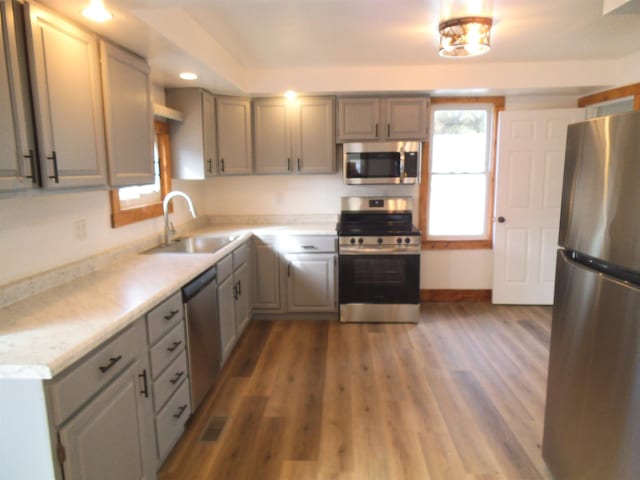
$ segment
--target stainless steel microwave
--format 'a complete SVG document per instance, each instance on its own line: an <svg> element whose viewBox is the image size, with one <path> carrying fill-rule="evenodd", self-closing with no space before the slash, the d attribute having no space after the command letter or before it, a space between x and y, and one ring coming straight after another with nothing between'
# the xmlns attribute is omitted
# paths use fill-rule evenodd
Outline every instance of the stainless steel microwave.
<svg viewBox="0 0 640 480"><path fill-rule="evenodd" d="M421 168L421 142L373 142L371 143L344 143L343 148L343 181L347 184L415 184L420 182Z"/></svg>

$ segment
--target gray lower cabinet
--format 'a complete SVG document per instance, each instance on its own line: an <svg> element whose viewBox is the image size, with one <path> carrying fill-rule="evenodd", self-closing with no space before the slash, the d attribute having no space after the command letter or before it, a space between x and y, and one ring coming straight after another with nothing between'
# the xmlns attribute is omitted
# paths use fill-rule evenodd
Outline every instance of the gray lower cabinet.
<svg viewBox="0 0 640 480"><path fill-rule="evenodd" d="M253 241L254 269L254 307L256 311L273 312L280 311L282 307L280 281L280 257L277 247L275 238L262 238L254 237Z"/></svg>
<svg viewBox="0 0 640 480"><path fill-rule="evenodd" d="M146 314L150 364L151 368L150 387L153 393L156 447L156 453L159 465L164 461L184 430L185 424L191 413L191 407L189 387L189 375L186 348L186 339L184 315L181 292L177 292Z"/></svg>
<svg viewBox="0 0 640 480"><path fill-rule="evenodd" d="M254 239L255 271L254 279L255 285L255 296L254 311L259 314L290 313L332 313L337 311L336 276L337 267L336 240L335 235L298 235L269 240Z"/></svg>
<svg viewBox="0 0 640 480"><path fill-rule="evenodd" d="M145 360L136 360L84 408L59 430L61 444L65 446L66 458L63 464L65 480L103 479L155 479L154 461L144 458L149 456L149 444L154 436L152 419L149 409L149 398L141 392L140 372L149 371Z"/></svg>
<svg viewBox="0 0 640 480"><path fill-rule="evenodd" d="M146 350L145 328L143 320L138 320L129 328L81 360L67 371L54 379L48 387L53 415L53 421L58 433L57 451L63 478L67 480L98 479L154 479L157 463L154 442L153 410L150 386L150 370Z"/></svg>
<svg viewBox="0 0 640 480"><path fill-rule="evenodd" d="M220 326L222 361L226 361L237 341L248 324L251 314L250 252L250 243L246 242L221 260L217 265L218 293L218 310Z"/></svg>
<svg viewBox="0 0 640 480"><path fill-rule="evenodd" d="M336 301L335 282L336 262L337 256L333 253L312 253L308 254L286 254L287 268L287 308L289 312L333 312L337 310Z"/></svg>

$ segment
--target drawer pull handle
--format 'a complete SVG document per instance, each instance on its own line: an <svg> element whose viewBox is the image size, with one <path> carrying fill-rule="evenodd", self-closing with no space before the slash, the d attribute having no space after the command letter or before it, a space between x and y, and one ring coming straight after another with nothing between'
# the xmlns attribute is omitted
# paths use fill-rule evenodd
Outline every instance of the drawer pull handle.
<svg viewBox="0 0 640 480"><path fill-rule="evenodd" d="M301 247L305 250L314 250L318 248L314 245L304 245Z"/></svg>
<svg viewBox="0 0 640 480"><path fill-rule="evenodd" d="M185 405L180 406L177 412L173 415L175 417L173 418L179 419L183 413L186 409L187 408L187 404L183 404Z"/></svg>
<svg viewBox="0 0 640 480"><path fill-rule="evenodd" d="M100 368L98 369L103 373L107 372L110 369L119 361L122 359L122 355L118 355L117 357L111 357L109 362L107 365L98 367Z"/></svg>
<svg viewBox="0 0 640 480"><path fill-rule="evenodd" d="M181 345L182 341L174 341L172 345L170 347L166 347L169 352L173 352Z"/></svg>
<svg viewBox="0 0 640 480"><path fill-rule="evenodd" d="M140 392L140 394L144 395L145 398L148 398L149 395L148 386L147 372L145 368L142 373L138 375L142 379L143 383L143 388Z"/></svg>
<svg viewBox="0 0 640 480"><path fill-rule="evenodd" d="M171 384L175 385L185 373L184 371L179 371L181 372L177 372L176 374L170 381Z"/></svg>
<svg viewBox="0 0 640 480"><path fill-rule="evenodd" d="M166 320L170 320L172 318L177 314L179 313L179 310L171 310L169 314L164 316L164 317Z"/></svg>

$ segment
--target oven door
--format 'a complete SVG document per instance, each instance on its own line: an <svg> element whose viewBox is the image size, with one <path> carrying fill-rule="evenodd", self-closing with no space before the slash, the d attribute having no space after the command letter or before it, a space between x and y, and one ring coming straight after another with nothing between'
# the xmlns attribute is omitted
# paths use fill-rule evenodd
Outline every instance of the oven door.
<svg viewBox="0 0 640 480"><path fill-rule="evenodd" d="M339 256L339 304L419 304L420 254L350 254Z"/></svg>

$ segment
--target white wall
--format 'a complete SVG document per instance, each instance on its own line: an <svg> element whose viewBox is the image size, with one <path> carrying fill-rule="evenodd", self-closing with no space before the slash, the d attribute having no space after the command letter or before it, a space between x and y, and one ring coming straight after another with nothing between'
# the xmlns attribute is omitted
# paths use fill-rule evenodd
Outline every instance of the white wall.
<svg viewBox="0 0 640 480"><path fill-rule="evenodd" d="M0 285L4 285L75 261L161 233L163 229L162 218L157 218L114 229L110 223L111 210L108 191L102 191L42 194L0 199L0 271ZM205 202L201 183L174 181L173 188L182 190L190 194L198 206ZM177 198L172 219L176 225L192 219L184 203ZM83 239L82 229L87 232Z"/></svg>

